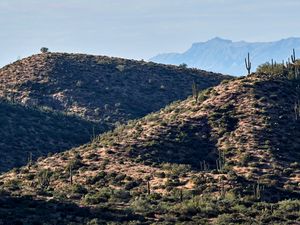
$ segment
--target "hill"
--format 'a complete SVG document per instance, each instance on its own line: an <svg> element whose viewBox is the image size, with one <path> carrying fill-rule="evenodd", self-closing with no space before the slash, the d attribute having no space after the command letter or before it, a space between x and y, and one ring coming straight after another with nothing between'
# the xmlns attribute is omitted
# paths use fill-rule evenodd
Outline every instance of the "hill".
<svg viewBox="0 0 300 225"><path fill-rule="evenodd" d="M162 54L152 57L150 61L168 64L178 65L185 63L190 67L199 68L210 71L217 71L225 74L229 74L239 76L246 74L244 59L249 51L250 53L252 64L252 70L254 71L261 63L273 60L281 63L284 60L290 57L292 49L295 48L297 52L300 52L300 38L289 38L271 42L247 42L243 41L235 42L220 38L215 38L204 42L194 43L189 50L182 53L176 53Z"/></svg>
<svg viewBox="0 0 300 225"><path fill-rule="evenodd" d="M101 127L96 123L84 120L79 117L64 114L57 112L50 111L46 109L31 108L5 101L0 101L0 133L1 137L0 146L0 170L1 172L9 170L15 167L19 167L25 165L31 160L33 161L40 156L45 156L49 154L72 148L72 147L81 145L89 141L98 133L103 132L109 128L103 126Z"/></svg>
<svg viewBox="0 0 300 225"><path fill-rule="evenodd" d="M222 80L231 77L201 71L123 59L75 54L53 53L46 53L26 58L0 69L0 109L1 119L0 128L1 132L0 149L0 172L24 165L28 162L28 158L31 154L33 160L49 153L59 152L86 143L98 134L112 128L117 123L123 123L130 119L138 118L163 107L170 102L187 97L192 91L193 81L201 89L216 85Z"/></svg>
<svg viewBox="0 0 300 225"><path fill-rule="evenodd" d="M192 82L198 83L199 90L216 85L222 80L230 77L198 70L195 70L165 65L110 57L79 54L55 53L45 53L26 58L4 67L0 71L0 97L29 106L47 107L51 109L78 115L86 119L113 124L116 122L122 122L140 117L157 110L174 101L183 99L190 95L192 91Z"/></svg>
<svg viewBox="0 0 300 225"><path fill-rule="evenodd" d="M115 218L120 222L134 222L138 224L171 224L179 221L188 224L256 224L291 224L300 222L300 189L299 185L300 173L300 122L296 115L300 106L294 107L299 99L298 80L282 74L272 75L257 73L246 77L224 82L218 86L204 91L183 101L177 102L157 112L119 127L98 137L92 143L43 159L39 159L37 163L5 174L0 177L2 193L17 199L27 197L27 201L40 201L51 204L75 204L74 207L90 208L88 215L71 215L69 219L60 216L55 219L50 215L41 217L35 212L29 215L40 221L60 221L62 225L71 221L79 223L97 223L114 221L113 210L120 210L119 215L129 215L125 218ZM21 213L25 210L17 208L24 222L30 217ZM7 216L8 209L1 207L0 213ZM100 211L105 217L97 216Z"/></svg>

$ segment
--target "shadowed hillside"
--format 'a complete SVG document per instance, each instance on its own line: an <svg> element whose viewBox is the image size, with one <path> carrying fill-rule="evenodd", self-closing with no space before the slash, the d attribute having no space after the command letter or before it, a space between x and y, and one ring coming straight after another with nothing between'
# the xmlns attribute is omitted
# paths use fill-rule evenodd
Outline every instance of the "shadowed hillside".
<svg viewBox="0 0 300 225"><path fill-rule="evenodd" d="M39 200L46 200L50 197L54 199L68 200L76 204L101 209L105 208L114 209L118 208L127 209L145 218L147 225L155 221L159 224L172 223L179 221L195 224L209 223L214 224L268 224L272 223L287 224L300 221L300 188L299 184L300 174L300 124L295 112L295 104L299 99L299 80L282 74L272 75L257 73L239 79L223 82L219 86L208 89L183 101L177 102L157 112L119 127L96 138L92 143L40 160L35 164L12 171L1 176L2 184L0 188L14 196L30 195Z"/></svg>
<svg viewBox="0 0 300 225"><path fill-rule="evenodd" d="M89 208L81 206L81 207L73 203L66 202L35 200L28 196L20 198L12 197L2 194L0 197L0 203L2 207L0 209L0 224L11 224L15 225L22 224L33 224L37 225L42 224L60 224L65 225L70 224L70 217L74 225L75 224L102 224L108 222L125 222L134 221L140 223L144 221L143 217L132 213L129 210L115 209L90 210ZM10 212L13 211L13 214Z"/></svg>
<svg viewBox="0 0 300 225"><path fill-rule="evenodd" d="M81 145L91 140L93 136L106 130L107 128L96 123L84 120L79 117L65 115L61 113L38 109L34 109L17 104L13 104L5 101L0 101L0 133L1 137L0 146L0 171L6 171L15 167L19 167L27 164L30 160L34 160L38 157L57 152Z"/></svg>
<svg viewBox="0 0 300 225"><path fill-rule="evenodd" d="M145 62L100 56L95 56L79 54L51 53L45 53L23 59L0 69L0 97L5 100L0 103L1 122L0 126L2 133L2 137L0 141L0 172L26 164L32 152L34 161L38 156L44 156L49 153L63 151L90 141L92 137L113 127L117 123L123 123L130 119L138 118L163 107L172 101L185 98L192 93L192 85L194 81L199 90L218 84L222 80L230 77L198 70L194 70ZM29 108L38 108L43 110L33 110ZM7 102L15 102L15 105Z"/></svg>
<svg viewBox="0 0 300 225"><path fill-rule="evenodd" d="M143 116L151 112L158 110L173 101L183 99L192 93L192 82L197 83L200 90L216 85L222 80L230 77L198 70L194 70L159 64L116 58L78 54L54 53L46 53L44 54L36 55L23 59L5 67L0 70L0 96L6 99L22 103L29 106L45 106L52 109L76 114L88 119L109 123L122 122Z"/></svg>

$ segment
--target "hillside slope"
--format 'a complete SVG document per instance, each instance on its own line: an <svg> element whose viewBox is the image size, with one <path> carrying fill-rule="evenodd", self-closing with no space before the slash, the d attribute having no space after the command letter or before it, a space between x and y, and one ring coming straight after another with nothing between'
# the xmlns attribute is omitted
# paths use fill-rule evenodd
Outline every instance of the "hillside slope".
<svg viewBox="0 0 300 225"><path fill-rule="evenodd" d="M86 119L109 123L122 122L143 116L151 112L158 110L173 101L183 99L191 94L192 86L193 82L197 83L200 90L209 87L216 85L222 80L230 77L198 70L194 70L159 64L116 58L78 54L56 53L46 53L44 54L34 55L16 62L5 67L0 70L0 97L30 106L43 106L51 109L79 115Z"/></svg>
<svg viewBox="0 0 300 225"><path fill-rule="evenodd" d="M247 224L251 223L270 224L286 224L300 221L300 185L300 120L296 118L294 108L295 102L299 100L299 91L296 87L298 80L291 80L281 75L253 74L247 77L225 82L218 86L204 91L199 96L175 103L158 112L117 128L112 132L105 133L91 143L72 150L39 160L36 164L12 171L1 176L1 190L13 196L28 196L31 200L47 201L51 199L63 202L72 202L80 206L91 207L95 212L93 220L100 222L114 220L110 218L98 218L96 212L108 212L113 209L121 209L135 214L126 218L139 223L150 224L154 222L158 224L174 223L178 221L194 224L210 223L217 224ZM87 216L77 216L78 223L86 222ZM0 212L7 212L2 208Z"/></svg>
<svg viewBox="0 0 300 225"><path fill-rule="evenodd" d="M30 160L34 160L41 156L45 156L49 154L59 152L88 142L98 133L104 132L108 127L100 126L96 123L87 121L75 116L69 116L59 113L45 110L28 108L18 104L14 104L4 101L0 101L0 134L1 138L0 145L0 172L6 171L16 167L25 166Z"/></svg>
<svg viewBox="0 0 300 225"><path fill-rule="evenodd" d="M23 59L0 69L0 98L6 101L0 103L0 109L1 119L0 128L2 136L0 143L0 172L24 165L28 162L29 154L33 154L33 159L55 152L63 151L90 141L92 137L113 127L117 121L123 123L129 119L135 119L157 110L173 101L185 98L192 92L192 82L197 83L200 90L217 84L222 80L229 77L197 70L193 70L169 66L101 56L93 56L80 54L46 53ZM13 101L17 104L8 104ZM29 108L39 108L34 110Z"/></svg>

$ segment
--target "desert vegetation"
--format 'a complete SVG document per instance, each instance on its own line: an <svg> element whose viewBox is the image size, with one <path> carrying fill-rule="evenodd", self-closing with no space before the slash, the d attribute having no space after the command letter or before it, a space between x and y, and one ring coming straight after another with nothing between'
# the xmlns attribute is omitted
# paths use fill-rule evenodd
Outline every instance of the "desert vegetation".
<svg viewBox="0 0 300 225"><path fill-rule="evenodd" d="M29 155L34 162L39 156L46 156L51 153L60 152L89 142L99 134L131 119L136 119L161 108L173 101L185 98L192 92L192 83L196 83L199 90L216 85L224 79L230 77L198 70L182 68L138 61L115 58L77 54L52 53L46 48L41 48L42 54L32 56L15 62L0 69L0 107L1 121L0 126L1 130L0 151L0 172L6 171L15 167L26 165Z"/></svg>
<svg viewBox="0 0 300 225"><path fill-rule="evenodd" d="M299 120L295 113L295 102L299 101L298 76L291 76L297 64L293 64L287 73L277 72L273 64L274 73L264 65L248 76L226 81L215 87L200 91L195 83L191 85L191 96L185 100L175 102L156 112L139 119L130 121L94 138L90 143L61 153L57 153L6 173L0 176L2 199L10 207L0 208L0 215L13 221L35 221L51 224L51 222L85 224L119 223L144 224L288 224L299 223L300 171L300 138ZM50 209L55 209L55 216L49 214L41 219L40 214ZM21 219L12 218L8 213L13 207ZM67 207L70 211L67 218L65 212ZM34 213L24 213L33 208ZM14 201L23 203L18 205Z"/></svg>
<svg viewBox="0 0 300 225"><path fill-rule="evenodd" d="M94 134L92 140L78 147L74 146L68 151L56 152L46 157L34 158L30 153L26 165L12 169L0 176L0 220L17 224L180 224L300 224L300 147L299 88L298 61L293 53L291 62L287 64L268 63L261 65L255 73L251 73L250 68L248 76L223 81L218 85L203 90L195 80L190 82L190 96L184 100L178 100L155 112L150 113L143 117L116 124L115 128L98 135ZM47 112L49 117L54 113L53 108L45 112L40 110L28 108L32 114L42 115ZM74 128L82 129L78 124L84 117L71 117ZM86 117L84 127L88 128L98 122ZM19 103L10 104L20 110L25 110ZM251 67L250 55L246 60L246 66ZM42 126L50 129L51 123ZM118 67L123 71L125 67ZM64 127L69 123L65 121Z"/></svg>

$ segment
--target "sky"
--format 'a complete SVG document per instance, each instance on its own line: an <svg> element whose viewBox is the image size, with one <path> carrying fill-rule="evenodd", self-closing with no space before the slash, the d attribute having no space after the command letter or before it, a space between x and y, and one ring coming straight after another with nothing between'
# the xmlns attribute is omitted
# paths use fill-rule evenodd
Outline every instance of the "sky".
<svg viewBox="0 0 300 225"><path fill-rule="evenodd" d="M0 0L0 67L16 60L39 52L41 47L48 47L50 51L59 52L83 53L114 56L135 59L148 59L160 53L173 52L182 52L188 49L193 43L208 40L216 36L237 41L243 40L248 41L272 41L290 37L299 37L300 27L300 0L295 0Z"/></svg>

